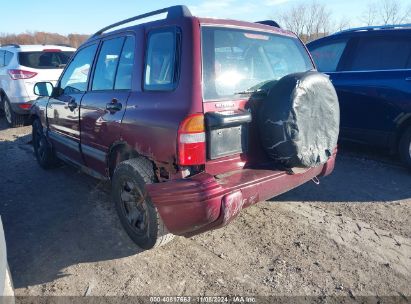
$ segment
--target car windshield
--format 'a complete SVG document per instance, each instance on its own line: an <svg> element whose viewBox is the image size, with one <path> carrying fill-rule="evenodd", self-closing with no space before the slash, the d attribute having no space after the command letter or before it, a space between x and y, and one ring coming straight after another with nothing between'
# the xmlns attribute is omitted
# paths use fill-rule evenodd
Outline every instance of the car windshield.
<svg viewBox="0 0 411 304"><path fill-rule="evenodd" d="M20 65L27 67L38 69L62 69L67 63L71 56L72 56L73 52L66 52L55 50L46 50L48 51L25 52L20 52L18 56Z"/></svg>
<svg viewBox="0 0 411 304"><path fill-rule="evenodd" d="M202 27L203 84L203 100L227 99L234 98L239 94L255 91L268 81L277 80L288 74L307 71L314 68L307 52L300 41L296 38L262 32L257 32L233 29L208 27Z"/></svg>

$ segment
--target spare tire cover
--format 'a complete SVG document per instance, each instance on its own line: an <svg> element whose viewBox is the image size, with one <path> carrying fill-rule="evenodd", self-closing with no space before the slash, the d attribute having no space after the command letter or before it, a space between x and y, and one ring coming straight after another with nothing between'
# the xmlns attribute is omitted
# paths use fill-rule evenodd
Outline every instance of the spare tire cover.
<svg viewBox="0 0 411 304"><path fill-rule="evenodd" d="M314 71L291 74L282 78L269 88L267 95L264 99L260 110L259 121L259 127L262 144L268 155L288 168L296 167L308 168L317 166L326 162L331 155L337 144L340 118L339 105L336 92L328 76Z"/></svg>

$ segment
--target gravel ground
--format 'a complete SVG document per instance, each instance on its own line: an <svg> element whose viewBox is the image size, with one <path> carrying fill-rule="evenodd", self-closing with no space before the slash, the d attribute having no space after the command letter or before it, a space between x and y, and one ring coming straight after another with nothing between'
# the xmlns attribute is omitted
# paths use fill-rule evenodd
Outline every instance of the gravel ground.
<svg viewBox="0 0 411 304"><path fill-rule="evenodd" d="M30 127L7 130L3 118L0 122L0 210L6 235L9 261L17 296L60 295L76 296L91 295L105 296L146 295L238 295L313 296L316 300L332 296L343 296L348 299L358 299L362 296L394 296L405 301L410 300L411 290L411 174L394 160L385 155L368 150L347 147L339 154L336 169L331 176L321 179L320 186L310 182L281 196L248 208L229 226L188 239L180 237L163 248L143 252L131 242L121 227L110 199L109 185L97 181L66 165L48 172L42 170L35 161L31 145Z"/></svg>

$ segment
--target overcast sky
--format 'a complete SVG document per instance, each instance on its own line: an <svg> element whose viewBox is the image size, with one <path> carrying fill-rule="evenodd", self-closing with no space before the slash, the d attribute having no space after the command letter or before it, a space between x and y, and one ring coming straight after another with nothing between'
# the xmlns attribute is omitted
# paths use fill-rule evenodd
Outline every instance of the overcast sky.
<svg viewBox="0 0 411 304"><path fill-rule="evenodd" d="M105 26L126 18L150 11L178 4L186 4L194 14L201 16L227 18L254 21L273 18L276 12L286 9L297 3L306 2L308 0L257 0L253 1L235 0L185 0L177 1L155 0L149 1L139 0L72 0L66 1L44 0L15 0L11 1L2 1L2 6L0 18L0 33L19 33L27 31L44 31L65 34L71 33L90 34ZM364 0L318 0L322 3L325 3L332 12L336 22L343 17L349 19L352 26L360 25L358 18L370 1ZM399 0L404 6L410 4L411 0Z"/></svg>

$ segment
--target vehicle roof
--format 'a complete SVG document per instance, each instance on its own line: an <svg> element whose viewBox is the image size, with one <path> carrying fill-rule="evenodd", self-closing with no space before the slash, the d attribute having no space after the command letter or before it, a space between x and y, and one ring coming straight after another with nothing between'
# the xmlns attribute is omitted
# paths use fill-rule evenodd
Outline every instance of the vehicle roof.
<svg viewBox="0 0 411 304"><path fill-rule="evenodd" d="M198 19L201 25L205 25L226 26L232 28L241 28L254 30L259 31L272 32L289 36L296 37L296 35L292 32L281 28L268 25L261 24L256 22L249 22L237 20L229 19L221 19L201 17L193 17Z"/></svg>
<svg viewBox="0 0 411 304"><path fill-rule="evenodd" d="M374 26L358 27L340 31L333 34L334 35L338 35L346 33L350 33L369 32L374 32L378 31L379 32L396 31L411 30L411 24L394 24L390 25Z"/></svg>
<svg viewBox="0 0 411 304"><path fill-rule="evenodd" d="M38 51L42 51L45 49L58 49L62 51L74 51L77 49L70 47L66 46L49 44L39 45L18 45L16 44L14 45L11 44L9 45L0 46L0 49L5 50L7 50L13 52L23 52Z"/></svg>
<svg viewBox="0 0 411 304"><path fill-rule="evenodd" d="M367 35L380 34L397 34L404 31L411 32L411 24L404 24L400 25L393 25L375 26L371 26L355 28L344 30L316 40L307 43L307 47L318 42L326 40L331 40L342 37L363 36Z"/></svg>
<svg viewBox="0 0 411 304"><path fill-rule="evenodd" d="M169 24L174 24L179 21L184 20L190 20L198 23L201 25L210 25L223 26L247 29L269 32L285 35L292 37L297 37L294 33L277 27L255 22L249 22L227 19L223 19L205 18L192 15L188 8L182 5L174 6L151 12L150 12L121 21L106 27L98 31L90 37L89 42L99 39L109 35L135 30L151 26L163 26ZM136 25L128 26L124 26L126 24L165 13L168 14L166 18L160 18L154 21L142 22ZM123 26L124 27L119 28L119 26Z"/></svg>

